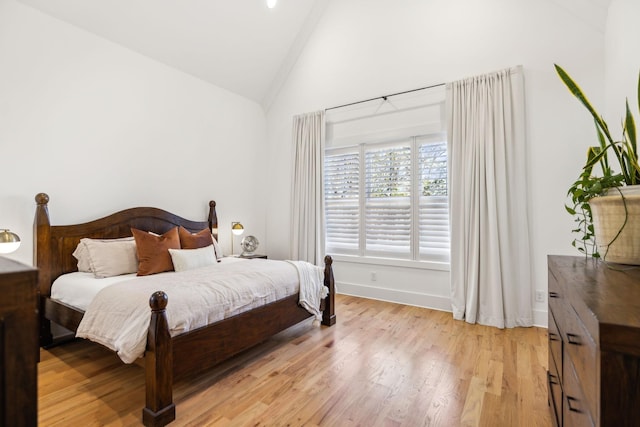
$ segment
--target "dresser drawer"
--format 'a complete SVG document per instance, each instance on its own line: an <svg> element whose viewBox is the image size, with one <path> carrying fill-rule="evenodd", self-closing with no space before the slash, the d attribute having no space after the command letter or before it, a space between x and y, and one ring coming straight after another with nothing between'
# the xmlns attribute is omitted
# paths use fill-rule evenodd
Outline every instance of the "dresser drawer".
<svg viewBox="0 0 640 427"><path fill-rule="evenodd" d="M548 329L549 351L549 370L551 370L551 365L554 364L558 372L562 372L562 358L563 344L562 337L557 326L553 313L549 310L548 317Z"/></svg>
<svg viewBox="0 0 640 427"><path fill-rule="evenodd" d="M592 338L571 306L566 304L563 311L562 320L558 319L558 328L563 339L564 355L562 371L563 375L563 386L567 382L566 378L575 378L577 382L576 387L580 389L585 401L581 406L590 412L592 419L597 417L597 378L599 373L596 358L596 346ZM564 392L568 394L566 387ZM577 393L576 389L571 391Z"/></svg>
<svg viewBox="0 0 640 427"><path fill-rule="evenodd" d="M549 365L548 378L549 400L549 404L552 410L553 420L555 426L562 426L563 424L562 418L563 414L563 398L562 387L560 383L560 377L558 371L554 362L551 359Z"/></svg>
<svg viewBox="0 0 640 427"><path fill-rule="evenodd" d="M562 320L560 318L565 306L569 303L565 302L564 293L561 288L556 278L550 270L548 273L548 301L550 312L555 313L556 319L558 323Z"/></svg>
<svg viewBox="0 0 640 427"><path fill-rule="evenodd" d="M595 425L586 400L582 392L579 381L570 361L564 362L563 381L564 392L563 409L563 426L575 426L586 427Z"/></svg>

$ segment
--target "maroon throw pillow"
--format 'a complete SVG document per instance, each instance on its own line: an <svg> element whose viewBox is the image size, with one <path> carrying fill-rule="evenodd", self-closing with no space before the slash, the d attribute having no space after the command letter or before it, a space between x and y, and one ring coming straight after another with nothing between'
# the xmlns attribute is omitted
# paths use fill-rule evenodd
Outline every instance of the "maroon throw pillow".
<svg viewBox="0 0 640 427"><path fill-rule="evenodd" d="M180 243L182 249L196 249L205 247L209 246L213 244L213 240L211 232L209 229L204 229L196 233L192 233L185 228L180 226L178 230L179 237Z"/></svg>

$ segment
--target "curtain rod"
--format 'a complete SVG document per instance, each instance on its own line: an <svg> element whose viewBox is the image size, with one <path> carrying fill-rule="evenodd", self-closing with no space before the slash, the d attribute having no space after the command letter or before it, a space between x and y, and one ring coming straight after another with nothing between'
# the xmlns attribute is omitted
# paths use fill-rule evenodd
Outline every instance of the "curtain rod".
<svg viewBox="0 0 640 427"><path fill-rule="evenodd" d="M424 90L441 86L445 86L445 83L440 83L429 86L424 87L391 94L372 98L360 101L350 103L333 107L327 108L326 107L325 111L341 108L358 104L376 100L379 99L383 99L386 101L388 97L390 97L409 93Z"/></svg>

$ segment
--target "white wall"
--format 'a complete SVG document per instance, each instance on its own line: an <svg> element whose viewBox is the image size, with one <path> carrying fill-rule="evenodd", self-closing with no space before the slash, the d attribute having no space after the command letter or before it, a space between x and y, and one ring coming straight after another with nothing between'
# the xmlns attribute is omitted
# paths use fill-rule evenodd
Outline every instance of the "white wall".
<svg viewBox="0 0 640 427"><path fill-rule="evenodd" d="M269 255L275 257L289 257L291 117L295 115L372 97L454 80L521 64L525 71L529 144L528 173L534 288L547 292L546 254L576 254L570 247L572 220L564 209L566 190L578 174L586 148L593 140L592 122L562 85L554 72L553 63L561 64L578 80L594 102L602 102L604 71L604 33L551 0L533 2L525 0L438 0L434 1L408 0L393 2L382 0L332 0L301 56L268 113L269 158L268 181L274 190L268 201L267 233ZM449 272L336 262L335 269L338 291L438 308L449 308ZM536 324L546 324L546 301L536 305ZM377 281L372 282L370 272L377 271Z"/></svg>
<svg viewBox="0 0 640 427"><path fill-rule="evenodd" d="M613 0L609 9L606 34L605 85L605 109L600 110L615 136L620 137L622 133L622 129L620 125L625 113L625 98L628 98L630 108L636 119L639 120L638 109L638 74L640 70L640 27L637 22L640 12L640 3L636 0Z"/></svg>
<svg viewBox="0 0 640 427"><path fill-rule="evenodd" d="M261 186L265 170L263 161L266 151L266 117L258 104L192 77L11 0L0 0L0 227L7 227L21 236L24 245L10 257L28 263L32 263L32 226L36 192L47 192L50 196L49 212L55 224L82 222L133 206L157 206L191 219L206 219L209 199L214 199L218 202L221 245L228 250L230 243L230 224L234 219L243 222L246 231L265 241L265 213Z"/></svg>
<svg viewBox="0 0 640 427"><path fill-rule="evenodd" d="M193 219L205 217L206 202L213 197L219 202L221 242L228 251L230 221L242 220L248 233L256 235L271 258L289 258L292 116L349 102L448 81L522 64L526 79L529 151L528 174L530 189L533 276L536 289L546 291L546 254L575 254L570 246L572 221L563 208L567 186L575 179L587 146L593 142L593 126L588 116L563 87L552 69L555 61L567 69L580 83L596 106L604 104L605 35L554 1L498 0L404 0L394 3L383 0L330 0L325 13L268 113L267 120L257 104L230 93L57 20L13 0L0 1L0 227L9 227L23 238L23 246L10 257L30 263L34 194L43 191L51 195L50 212L54 223L74 223L136 205L158 206ZM447 309L449 296L447 271L337 262L335 267L339 288L368 296ZM627 21L638 14L634 0L613 0L607 40L607 86L617 86L616 65L632 73L638 64L625 56L637 51L637 30ZM536 305L539 323L545 322L546 303ZM628 34L634 37L630 47L620 44ZM627 94L629 84L620 84L620 90ZM372 282L370 272L377 271L377 281Z"/></svg>

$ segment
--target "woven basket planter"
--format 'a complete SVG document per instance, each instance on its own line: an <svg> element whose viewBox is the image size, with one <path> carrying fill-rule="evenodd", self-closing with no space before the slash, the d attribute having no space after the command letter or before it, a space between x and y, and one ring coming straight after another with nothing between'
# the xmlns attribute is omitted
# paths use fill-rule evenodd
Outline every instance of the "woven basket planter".
<svg viewBox="0 0 640 427"><path fill-rule="evenodd" d="M604 261L621 264L640 265L640 196L637 192L640 186L622 187L624 198L616 190L608 192L610 195L593 198L589 202L591 209L595 235L599 253ZM627 212L626 217L626 223L622 229L625 220L625 203Z"/></svg>

